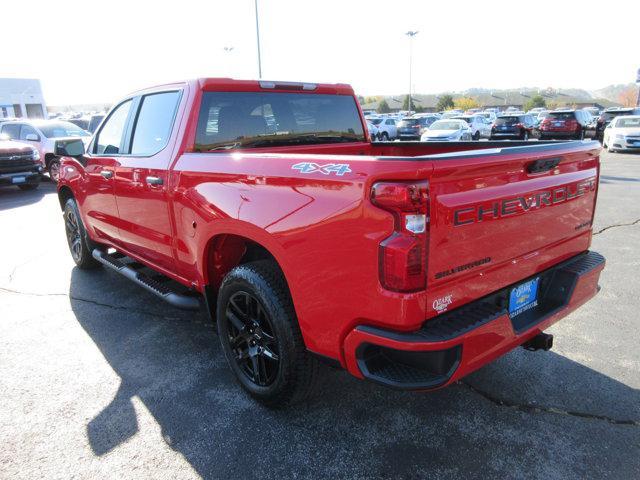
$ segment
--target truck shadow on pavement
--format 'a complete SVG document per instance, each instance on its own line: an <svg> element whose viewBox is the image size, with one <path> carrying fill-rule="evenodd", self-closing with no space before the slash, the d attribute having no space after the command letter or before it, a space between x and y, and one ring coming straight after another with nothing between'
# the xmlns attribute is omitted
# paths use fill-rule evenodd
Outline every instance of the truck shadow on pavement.
<svg viewBox="0 0 640 480"><path fill-rule="evenodd" d="M70 293L74 316L122 381L111 402L86 425L92 452L102 457L140 432L139 417L132 398L139 399L161 427L163 440L176 451L204 478L290 478L294 476L322 478L448 476L474 478L508 477L575 478L599 477L609 474L615 478L630 477L640 468L637 446L640 442L640 405L639 391L585 366L554 353L515 351L452 387L427 394L394 391L351 378L347 373L327 368L322 394L309 403L278 412L261 407L241 392L228 369L211 324L207 324L204 313L181 312L163 304L114 273L103 270L83 271L76 268L72 273ZM598 438L597 445L591 445L588 438Z"/></svg>
<svg viewBox="0 0 640 480"><path fill-rule="evenodd" d="M42 200L45 195L56 193L55 185L49 182L42 182L37 190L24 191L16 187L4 187L0 188L0 211L21 207L36 203Z"/></svg>

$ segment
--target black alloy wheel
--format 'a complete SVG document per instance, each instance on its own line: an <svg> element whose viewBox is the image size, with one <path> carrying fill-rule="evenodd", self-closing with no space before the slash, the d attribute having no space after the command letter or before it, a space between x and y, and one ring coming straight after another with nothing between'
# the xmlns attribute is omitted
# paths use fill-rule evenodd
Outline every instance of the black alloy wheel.
<svg viewBox="0 0 640 480"><path fill-rule="evenodd" d="M65 204L63 216L67 240L70 252L74 261L79 268L84 269L98 268L101 264L91 255L94 248L98 248L98 245L89 239L81 219L76 203L74 199L69 199Z"/></svg>
<svg viewBox="0 0 640 480"><path fill-rule="evenodd" d="M82 235L77 215L74 209L66 209L64 217L67 240L72 257L76 263L82 258Z"/></svg>
<svg viewBox="0 0 640 480"><path fill-rule="evenodd" d="M307 351L298 322L292 299L283 273L275 261L264 259L238 265L226 275L218 291L216 310L216 319L221 346L229 366L241 387L254 398L266 406L276 408L292 405L308 398L316 392L321 373L318 360Z"/></svg>
<svg viewBox="0 0 640 480"><path fill-rule="evenodd" d="M247 379L256 385L262 387L270 386L277 376L280 367L279 346L270 319L260 301L248 292L240 291L231 296L228 300L225 313L226 329L229 344L237 366Z"/></svg>

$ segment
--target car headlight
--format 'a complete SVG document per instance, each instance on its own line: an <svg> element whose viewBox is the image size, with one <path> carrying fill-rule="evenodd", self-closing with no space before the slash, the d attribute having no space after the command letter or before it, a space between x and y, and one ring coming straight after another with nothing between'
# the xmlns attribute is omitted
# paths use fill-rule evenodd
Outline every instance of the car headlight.
<svg viewBox="0 0 640 480"><path fill-rule="evenodd" d="M32 159L36 161L41 159L40 154L38 150L36 149L34 149L32 153Z"/></svg>
<svg viewBox="0 0 640 480"><path fill-rule="evenodd" d="M620 134L616 134L615 137L615 139L622 140L624 139L624 136Z"/></svg>

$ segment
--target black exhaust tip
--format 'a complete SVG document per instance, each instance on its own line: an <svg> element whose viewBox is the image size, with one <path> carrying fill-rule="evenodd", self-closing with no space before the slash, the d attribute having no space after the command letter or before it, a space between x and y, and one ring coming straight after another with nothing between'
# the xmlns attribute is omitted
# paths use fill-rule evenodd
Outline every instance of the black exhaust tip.
<svg viewBox="0 0 640 480"><path fill-rule="evenodd" d="M547 351L551 349L553 345L553 335L544 333L539 334L523 344L522 343L522 347L529 351L533 351L542 350Z"/></svg>

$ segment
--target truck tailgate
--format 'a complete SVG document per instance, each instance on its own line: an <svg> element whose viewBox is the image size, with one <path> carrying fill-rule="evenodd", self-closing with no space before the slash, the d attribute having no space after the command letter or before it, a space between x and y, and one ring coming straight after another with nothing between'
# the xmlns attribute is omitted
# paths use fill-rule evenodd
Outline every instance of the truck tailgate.
<svg viewBox="0 0 640 480"><path fill-rule="evenodd" d="M568 142L556 144L496 149L433 156L434 168L430 183L430 217L428 268L428 300L430 307L428 317L475 299L523 279L587 249L590 243L592 222L598 182L600 145L596 142ZM483 277L483 281L473 281L479 276Z"/></svg>

